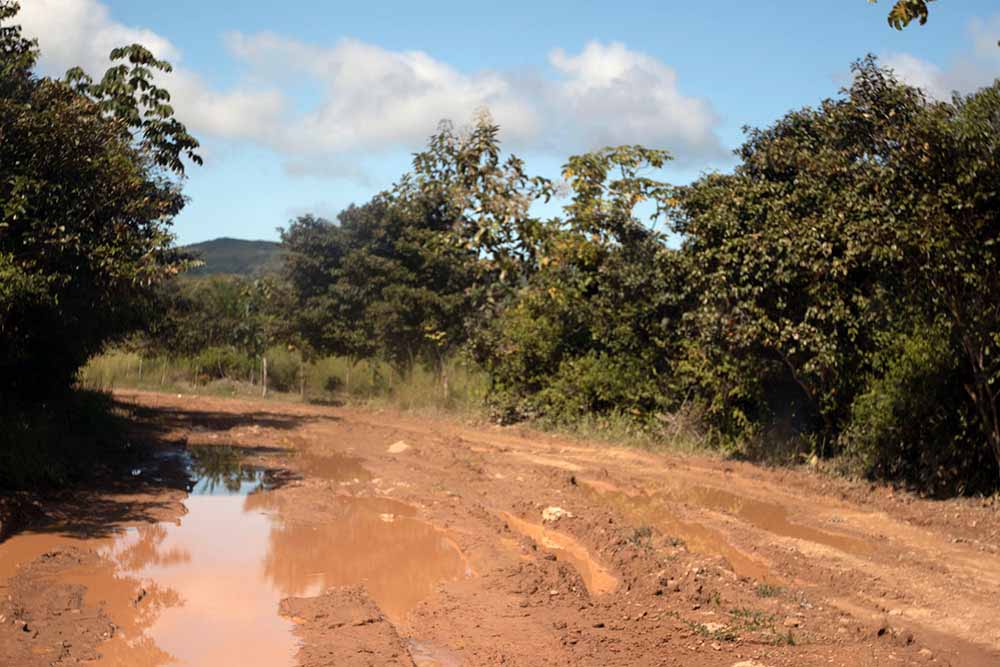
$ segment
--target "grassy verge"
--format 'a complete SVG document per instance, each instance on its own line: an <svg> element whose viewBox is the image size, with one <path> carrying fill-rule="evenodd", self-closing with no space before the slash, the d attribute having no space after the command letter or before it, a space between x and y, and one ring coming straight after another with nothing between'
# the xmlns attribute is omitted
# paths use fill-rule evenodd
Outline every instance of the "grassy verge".
<svg viewBox="0 0 1000 667"><path fill-rule="evenodd" d="M489 387L489 378L483 371L457 358L446 363L448 382L447 392L440 376L422 367L417 367L402 377L385 362L365 360L353 363L343 357L330 357L303 363L298 354L281 348L268 350L269 378L268 399L319 403L341 402L372 407L385 407L425 414L445 414L475 421L487 421L485 401ZM112 351L94 358L80 371L80 384L88 388L107 391L120 388L232 397L262 397L259 361L248 361L230 371L228 377L217 368L207 367L205 360L149 358L142 359L135 353ZM526 425L537 429L606 443L683 453L706 453L712 451L709 441L699 429L697 415L679 414L666 416L656 430L638 424L634 418L625 414L600 416L586 415L572 423L550 424L538 421Z"/></svg>
<svg viewBox="0 0 1000 667"><path fill-rule="evenodd" d="M365 360L353 363L344 358L332 357L303 363L297 354L278 347L268 351L268 398L321 403L332 402L390 406L409 411L434 411L479 416L488 387L488 378L480 371L457 359L446 363L447 390L440 376L421 367L416 367L403 377L384 362ZM141 358L135 353L112 351L92 359L80 372L79 384L89 389L104 391L127 388L221 396L263 397L260 360L248 360L233 370L207 367L197 359Z"/></svg>

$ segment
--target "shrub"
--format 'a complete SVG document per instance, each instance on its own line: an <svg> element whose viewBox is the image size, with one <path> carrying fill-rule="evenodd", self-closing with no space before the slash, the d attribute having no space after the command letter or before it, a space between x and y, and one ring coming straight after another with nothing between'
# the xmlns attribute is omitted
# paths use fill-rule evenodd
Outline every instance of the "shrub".
<svg viewBox="0 0 1000 667"><path fill-rule="evenodd" d="M218 379L247 379L253 371L253 360L231 347L209 347L198 353L192 360L192 364L197 374L198 379L203 382Z"/></svg>
<svg viewBox="0 0 1000 667"><path fill-rule="evenodd" d="M842 438L846 457L854 469L870 477L900 479L934 494L954 494L992 488L997 477L997 465L985 441L977 434L968 403L962 400L963 386L960 362L945 328L937 327L891 338L877 360L876 368L865 389L853 402L849 423Z"/></svg>
<svg viewBox="0 0 1000 667"><path fill-rule="evenodd" d="M266 355L268 363L268 384L271 389L281 392L299 391L300 385L301 357L299 353L291 351L284 347L276 346L267 350Z"/></svg>

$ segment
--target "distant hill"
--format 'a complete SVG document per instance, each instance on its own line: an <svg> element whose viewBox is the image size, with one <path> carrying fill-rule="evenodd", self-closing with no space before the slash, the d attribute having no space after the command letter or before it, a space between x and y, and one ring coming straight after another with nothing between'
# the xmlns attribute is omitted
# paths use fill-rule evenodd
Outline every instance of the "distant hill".
<svg viewBox="0 0 1000 667"><path fill-rule="evenodd" d="M270 241L237 239L225 237L182 247L182 250L190 252L203 261L204 265L187 272L187 275L199 276L217 274L233 274L245 276L257 276L278 271L281 265L283 254L282 244Z"/></svg>

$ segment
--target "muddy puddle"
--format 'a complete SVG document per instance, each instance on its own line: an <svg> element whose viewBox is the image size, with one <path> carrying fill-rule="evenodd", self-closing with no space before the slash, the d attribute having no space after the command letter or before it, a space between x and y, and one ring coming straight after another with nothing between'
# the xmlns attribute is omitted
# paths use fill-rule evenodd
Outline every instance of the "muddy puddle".
<svg viewBox="0 0 1000 667"><path fill-rule="evenodd" d="M731 546L719 532L698 524L682 521L672 514L662 499L648 494L629 494L609 484L598 481L582 480L582 488L596 495L636 525L653 527L666 536L682 539L691 551L716 556L721 556L738 576L751 578L761 581L769 581L771 577L768 565Z"/></svg>
<svg viewBox="0 0 1000 667"><path fill-rule="evenodd" d="M86 541L52 533L18 535L0 546L0 578L16 574L14 563L25 563L51 550L76 546L99 555L65 574L65 583L86 586L85 606L103 609L118 628L113 637L98 648L103 657L95 664L108 666L229 665L277 667L294 664L298 648L291 621L278 614L282 598L317 596L329 587L360 584L389 619L398 624L419 601L431 594L439 583L467 575L467 564L458 548L445 533L418 519L415 508L387 498L336 496L320 511L307 513L308 520L293 519L269 470L247 465L225 448L191 448L189 496L184 502L187 513L175 521L131 527L109 538Z"/></svg>
<svg viewBox="0 0 1000 667"><path fill-rule="evenodd" d="M693 551L722 557L737 575L769 582L774 580L766 564L732 546L720 532L700 524L681 520L671 510L672 505L683 503L735 516L760 529L775 535L803 540L826 546L856 556L867 556L873 553L874 547L865 541L848 536L820 530L793 523L788 519L786 509L779 504L760 501L718 489L702 486L677 484L653 491L627 491L600 480L582 480L583 488L599 496L632 521L657 528L662 534L683 540Z"/></svg>
<svg viewBox="0 0 1000 667"><path fill-rule="evenodd" d="M812 528L791 522L787 516L787 510L780 504L756 500L719 489L702 486L672 488L662 493L665 497L672 500L678 500L734 515L760 529L779 536L798 539L826 546L856 556L869 556L874 552L875 546L863 540L840 534Z"/></svg>
<svg viewBox="0 0 1000 667"><path fill-rule="evenodd" d="M326 452L306 449L301 451L290 460L293 464L307 476L330 481L338 482L355 483L369 481L372 477L371 473L364 467L362 458L336 452Z"/></svg>
<svg viewBox="0 0 1000 667"><path fill-rule="evenodd" d="M562 559L570 563L576 570L583 580L589 593L598 596L613 592L618 586L618 579L592 557L585 546L567 534L522 519L506 512L500 512L501 516L513 530L530 538L544 549L554 552Z"/></svg>
<svg viewBox="0 0 1000 667"><path fill-rule="evenodd" d="M416 667L461 667L463 661L460 655L448 649L428 643L410 639L407 643L407 648Z"/></svg>

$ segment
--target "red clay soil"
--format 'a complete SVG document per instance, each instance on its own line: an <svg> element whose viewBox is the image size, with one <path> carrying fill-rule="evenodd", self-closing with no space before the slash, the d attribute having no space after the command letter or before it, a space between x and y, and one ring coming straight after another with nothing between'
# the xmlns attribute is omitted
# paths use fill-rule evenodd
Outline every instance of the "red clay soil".
<svg viewBox="0 0 1000 667"><path fill-rule="evenodd" d="M201 501L178 490L176 470L142 486L68 499L45 509L58 520L0 542L0 665L104 664L182 664L177 655L190 648L188 664L226 664L210 656L229 636L229 619L178 639L165 629L204 609L232 619L236 642L287 643L290 663L308 667L354 665L667 665L763 667L825 665L1000 665L1000 515L992 502L924 500L890 488L833 479L809 470L770 469L708 458L654 454L516 429L462 424L456 421L358 409L130 392L118 398L137 404L156 435L149 437L167 454L198 445L235 447L272 482L236 501ZM211 598L211 580L243 568L237 581L262 580L259 598L242 601L234 587ZM211 552L234 560L208 577L197 550L224 532L234 551L247 554L245 563L223 546ZM257 648L239 664L280 664ZM247 619L254 604L264 610L251 621Z"/></svg>

